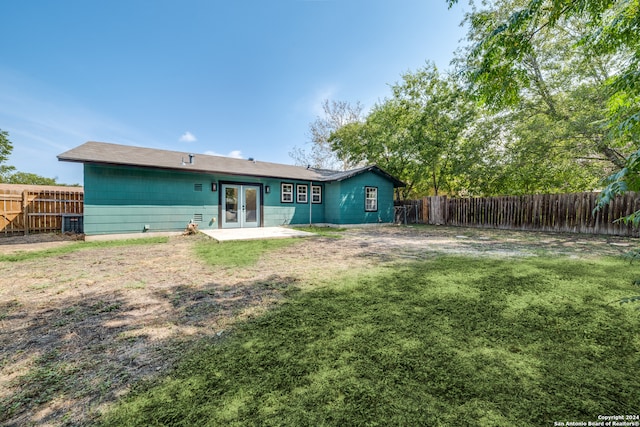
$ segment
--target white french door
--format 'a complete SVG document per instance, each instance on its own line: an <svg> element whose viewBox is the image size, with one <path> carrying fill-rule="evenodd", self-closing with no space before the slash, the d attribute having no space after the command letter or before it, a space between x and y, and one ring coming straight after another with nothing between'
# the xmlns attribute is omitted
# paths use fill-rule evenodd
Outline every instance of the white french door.
<svg viewBox="0 0 640 427"><path fill-rule="evenodd" d="M251 185L227 184L223 184L221 189L222 193L222 228L241 228L258 227L260 223L260 187Z"/></svg>

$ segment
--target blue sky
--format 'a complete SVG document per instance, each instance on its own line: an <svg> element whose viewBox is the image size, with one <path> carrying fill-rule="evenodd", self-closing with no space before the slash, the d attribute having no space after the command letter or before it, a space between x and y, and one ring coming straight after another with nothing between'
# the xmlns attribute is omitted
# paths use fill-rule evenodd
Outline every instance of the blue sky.
<svg viewBox="0 0 640 427"><path fill-rule="evenodd" d="M8 162L20 171L53 177L66 184L82 183L82 165L57 161L56 155L91 140L190 152L226 155L282 163L294 163L289 154L295 146L305 147L309 125L320 113L323 99L361 102L367 110L390 94L389 85L401 79L401 73L420 68L429 60L445 71L466 31L459 26L465 12L461 4L448 11L445 0L114 0L33 0L29 1L3 1L0 5L0 129L7 131L15 148Z"/></svg>

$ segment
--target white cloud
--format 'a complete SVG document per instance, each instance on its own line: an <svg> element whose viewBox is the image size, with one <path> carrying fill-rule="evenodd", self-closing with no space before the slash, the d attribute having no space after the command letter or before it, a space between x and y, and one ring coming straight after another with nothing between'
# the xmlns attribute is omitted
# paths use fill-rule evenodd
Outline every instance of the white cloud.
<svg viewBox="0 0 640 427"><path fill-rule="evenodd" d="M226 154L222 154L212 151L206 151L204 154L216 156L228 157L238 159L242 159L244 158L241 151L239 150L234 150Z"/></svg>
<svg viewBox="0 0 640 427"><path fill-rule="evenodd" d="M179 138L180 143L181 142L193 142L197 141L197 138L191 132L187 131Z"/></svg>
<svg viewBox="0 0 640 427"><path fill-rule="evenodd" d="M239 150L233 150L226 156L229 157L238 159L242 159L243 157L242 152Z"/></svg>

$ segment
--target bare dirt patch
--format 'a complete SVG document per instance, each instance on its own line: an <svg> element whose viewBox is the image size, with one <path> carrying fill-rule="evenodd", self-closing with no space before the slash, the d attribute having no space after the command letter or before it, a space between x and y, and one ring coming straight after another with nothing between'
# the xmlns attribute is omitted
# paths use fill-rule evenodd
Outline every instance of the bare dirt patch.
<svg viewBox="0 0 640 427"><path fill-rule="evenodd" d="M44 250L68 244L79 240L83 240L84 236L76 234L62 234L56 233L46 234L34 234L23 236L0 237L0 254L5 254L23 251L29 251Z"/></svg>
<svg viewBox="0 0 640 427"><path fill-rule="evenodd" d="M317 285L344 272L371 267L387 262L400 262L426 259L446 253L505 257L533 256L544 254L584 257L621 254L634 247L636 241L628 238L507 232L502 231L418 226L348 230L339 238L319 237L299 240L296 244L266 256L255 266L239 269L210 267L194 255L194 244L204 236L174 237L168 243L85 249L52 257L20 262L0 262L0 423L10 426L35 425L91 425L104 408L141 381L165 373L193 343L203 338L214 340L224 338L238 320L258 315L277 303L285 291L294 287ZM50 236L39 241L0 241L0 253L46 249L52 244L69 244L72 240L59 236Z"/></svg>
<svg viewBox="0 0 640 427"><path fill-rule="evenodd" d="M372 229L354 229L350 236L353 243L358 242L366 252L399 258L427 258L439 253L504 257L534 256L539 255L558 255L576 258L586 258L596 256L616 256L626 253L637 245L638 239L615 236L605 236L559 233L525 232L502 230L429 226L395 226Z"/></svg>

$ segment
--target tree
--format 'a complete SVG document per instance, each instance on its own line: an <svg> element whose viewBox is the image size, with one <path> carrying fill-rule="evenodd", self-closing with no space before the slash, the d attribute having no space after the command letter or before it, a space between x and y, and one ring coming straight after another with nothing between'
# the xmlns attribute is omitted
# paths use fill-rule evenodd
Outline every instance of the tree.
<svg viewBox="0 0 640 427"><path fill-rule="evenodd" d="M490 106L514 105L518 102L522 93L536 83L520 68L535 52L535 44L543 34L560 29L567 24L577 21L588 24L578 41L568 46L574 50L585 49L598 56L610 59L615 65L607 64L612 73L601 82L606 91L598 93L605 99L606 119L599 122L606 131L595 145L599 152L619 169L605 180L606 186L600 196L597 210L609 203L615 196L630 191L640 191L640 0L527 0L518 2L515 8L510 8L508 16L489 25L487 33L468 51L471 65L465 72L476 89L480 99ZM640 226L640 210L620 219ZM640 295L621 299L621 303L640 301ZM630 256L640 259L640 251L636 251ZM447 0L450 6L458 0ZM630 150L626 155L620 149Z"/></svg>
<svg viewBox="0 0 640 427"><path fill-rule="evenodd" d="M376 164L388 172L404 181L408 186L397 190L397 198L405 198L414 191L419 185L421 171L415 165L416 147L405 129L407 117L402 109L395 103L388 101L374 107L363 124L358 122L349 124L338 129L332 133L329 139L332 148L339 158L348 163L355 164Z"/></svg>
<svg viewBox="0 0 640 427"><path fill-rule="evenodd" d="M3 164L8 160L13 148L8 132L0 129L0 183L21 184L48 185L56 185L56 179L47 178L31 173L17 172L15 166Z"/></svg>
<svg viewBox="0 0 640 427"><path fill-rule="evenodd" d="M304 149L296 146L289 154L294 160L297 165L305 166L309 165L315 168L322 169L346 170L354 166L354 164L338 158L332 150L329 141L331 133L344 126L362 121L363 106L358 102L353 105L345 101L323 100L322 107L324 116L316 118L314 122L310 123L309 132L309 142L311 146L310 152Z"/></svg>
<svg viewBox="0 0 640 427"><path fill-rule="evenodd" d="M573 9L589 10L585 1L498 0L483 3L484 9L475 8L466 18L469 24L468 45L457 59L458 72L465 77L475 98L495 114L494 119L487 115L481 126L498 121L505 127L500 131L503 156L499 158L497 172L503 177L492 181L503 187L492 191L501 193L574 191L596 188L601 178L624 164L625 156L632 151L633 145L629 138L615 138L603 124L607 122L613 72L626 66L628 58L625 51L605 49L593 42L594 30L591 13L597 8L586 14Z"/></svg>
<svg viewBox="0 0 640 427"><path fill-rule="evenodd" d="M15 172L8 176L5 182L11 184L17 184L40 185L57 185L56 179L43 177L36 174L23 172Z"/></svg>
<svg viewBox="0 0 640 427"><path fill-rule="evenodd" d="M490 13L478 12L471 15L471 28L482 28L474 44L468 51L469 60L465 73L474 86L477 94L482 101L491 106L513 105L518 102L522 93L528 89L536 86L535 62L530 61L536 54L536 43L546 35L569 29L577 22L585 26L577 39L567 45L567 51L584 51L583 60L593 56L607 59L600 64L592 64L581 68L600 72L608 90L608 140L613 141L638 143L640 117L640 8L638 0L521 0L503 2ZM614 153L608 153L605 146L601 151L619 167L622 162ZM570 61L563 61L566 65L575 67L580 64ZM459 0L447 0L450 7ZM607 68L613 72L611 76L607 75ZM499 8L503 13L494 13Z"/></svg>
<svg viewBox="0 0 640 427"><path fill-rule="evenodd" d="M403 74L402 81L391 86L392 96L374 107L364 122L340 127L332 133L329 139L332 149L340 159L353 163L375 163L408 184L402 191L402 197L422 195L429 193L438 194L443 191L451 193L458 190L452 177L457 150L466 129L474 114L473 104L468 102L452 77L441 75L433 64L428 64L420 70Z"/></svg>
<svg viewBox="0 0 640 427"><path fill-rule="evenodd" d="M456 183L455 177L458 163L460 159L457 154L464 139L465 133L476 118L477 111L453 76L442 76L434 65L430 64L414 73L408 73L403 76L403 83L392 86L393 95L408 112L407 130L417 150L417 167L422 170L428 183L428 187L435 196L443 192L456 194L462 190Z"/></svg>
<svg viewBox="0 0 640 427"><path fill-rule="evenodd" d="M612 164L596 151L590 135L576 131L572 124L589 117L592 103L580 108L574 108L574 103L586 101L574 91L560 96L557 105L568 114L566 120L557 119L534 108L540 104L533 102L502 110L493 114L485 110L467 133L464 143L460 147L457 175L464 182L459 185L466 189L468 195L482 196L487 195L511 195L541 193L561 193L590 190L598 187L602 176L611 171Z"/></svg>
<svg viewBox="0 0 640 427"><path fill-rule="evenodd" d="M9 139L9 133L0 129L0 182L5 182L6 178L16 169L12 166L10 166L3 164L8 160L11 153L13 149L13 146Z"/></svg>

